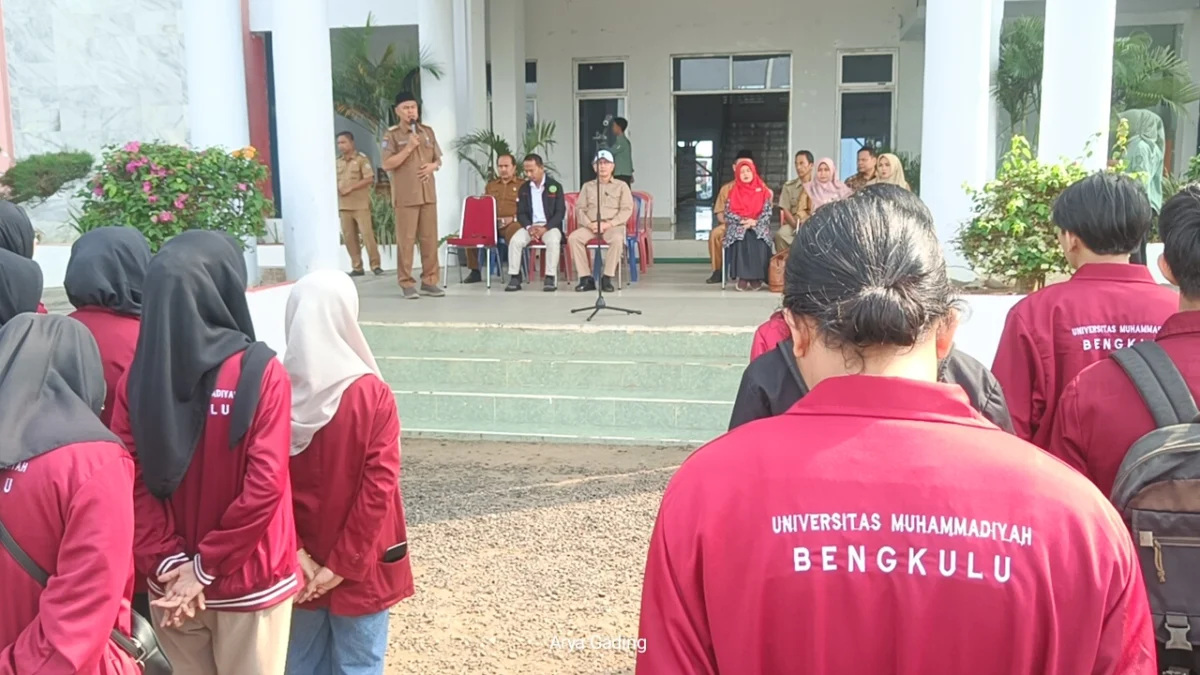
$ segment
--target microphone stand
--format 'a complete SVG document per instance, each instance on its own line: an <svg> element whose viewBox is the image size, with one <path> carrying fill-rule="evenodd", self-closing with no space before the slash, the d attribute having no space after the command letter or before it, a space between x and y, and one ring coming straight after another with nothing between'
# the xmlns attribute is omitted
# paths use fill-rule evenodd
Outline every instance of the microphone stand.
<svg viewBox="0 0 1200 675"><path fill-rule="evenodd" d="M596 284L597 296L593 305L572 309L571 314L590 311L586 321L590 322L597 314L603 310L622 312L628 315L642 315L641 311L612 306L607 304L603 292L603 278ZM596 174L597 200L596 223L598 228L602 220L601 215L602 196L601 185L597 170ZM597 268L602 266L603 260L600 247L597 246L592 266L592 276L594 280ZM596 145L596 155L599 152L606 137L603 133L597 133L593 139ZM602 236L597 229L596 237ZM614 177L610 179L614 182L618 180ZM610 245L610 255L612 252Z"/></svg>

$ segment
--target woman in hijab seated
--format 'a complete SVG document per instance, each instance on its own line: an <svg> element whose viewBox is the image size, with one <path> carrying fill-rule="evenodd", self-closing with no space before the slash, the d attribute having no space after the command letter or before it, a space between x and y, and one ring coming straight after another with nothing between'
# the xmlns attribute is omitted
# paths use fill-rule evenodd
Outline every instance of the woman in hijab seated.
<svg viewBox="0 0 1200 675"><path fill-rule="evenodd" d="M43 289L43 277L39 266L31 260L22 257L7 250L0 249L0 327L21 313L38 312Z"/></svg>
<svg viewBox="0 0 1200 675"><path fill-rule="evenodd" d="M752 346L751 362L745 370L732 412L730 430L747 423L785 413L810 390L798 368L794 342L783 311L779 311L757 329ZM973 407L989 420L1006 431L1012 432L1012 422L1001 387L990 371L975 358L951 346L949 353L938 362L938 382L961 385ZM863 195L874 195L879 198L900 200L910 208L928 212L922 201L897 187L877 187L871 184L850 198L856 199Z"/></svg>
<svg viewBox="0 0 1200 675"><path fill-rule="evenodd" d="M735 164L735 179L726 203L725 212L726 233L724 245L726 249L726 266L730 278L737 279L736 290L743 291L765 289L769 261L773 253L773 240L770 229L770 224L773 207L772 193L759 176L751 159L740 159Z"/></svg>
<svg viewBox="0 0 1200 675"><path fill-rule="evenodd" d="M179 672L200 672L221 675L281 675L284 671L293 597L301 587L288 467L290 442L290 385L285 369L268 347L256 341L245 294L247 278L242 250L232 236L210 231L187 231L168 241L151 261L146 274L141 326L135 358L116 394L111 427L136 456L140 474L133 491L138 527L134 557L138 572L149 577L152 613L164 651Z"/></svg>
<svg viewBox="0 0 1200 675"><path fill-rule="evenodd" d="M797 233L787 262L784 303L799 370L812 391L786 413L737 428L694 452L674 474L665 490L649 546L642 597L637 673L766 673L922 675L969 672L975 675L1114 673L1155 673L1154 632L1135 545L1116 510L1085 476L980 417L959 387L936 383L939 360L948 354L955 329L956 301L930 214L911 193L870 191L818 209Z"/></svg>
<svg viewBox="0 0 1200 675"><path fill-rule="evenodd" d="M876 166L876 176L870 184L891 184L907 190L911 190L905 176L903 165L897 155L890 153L886 153L879 156Z"/></svg>
<svg viewBox="0 0 1200 675"><path fill-rule="evenodd" d="M107 424L111 421L113 399L120 379L128 369L134 357L140 324L144 278L151 256L149 245L140 231L129 227L104 227L87 232L73 244L63 283L68 299L76 309L70 316L87 326L99 345L108 390L101 419Z"/></svg>
<svg viewBox="0 0 1200 675"><path fill-rule="evenodd" d="M8 251L28 260L32 261L36 246L36 236L33 226L26 213L20 206L5 200L0 200L0 250ZM36 311L43 314L48 313L39 297L38 305Z"/></svg>
<svg viewBox="0 0 1200 675"><path fill-rule="evenodd" d="M407 554L405 519L400 487L400 427L395 399L389 386L381 379L375 359L358 324L358 296L354 283L343 272L321 271L307 275L294 286L286 307L287 350L284 361L293 386L291 483L301 562L309 579L293 613L287 675L323 675L329 673L383 673L386 652L389 608L413 594L413 578Z"/></svg>
<svg viewBox="0 0 1200 675"><path fill-rule="evenodd" d="M4 442L0 444L0 523L8 533L0 557L4 609L0 613L0 674L37 674L136 675L142 671L112 639L113 630L130 635L131 616L128 598L132 591L134 518L132 500L135 466L128 452L98 418L104 395L103 372L96 343L84 326L66 317L25 313L0 328L0 429L4 429Z"/></svg>
<svg viewBox="0 0 1200 675"><path fill-rule="evenodd" d="M837 176L837 167L831 158L820 158L813 172L813 180L804 185L812 203L812 210L814 211L824 205L847 198L853 194L853 190L843 183Z"/></svg>

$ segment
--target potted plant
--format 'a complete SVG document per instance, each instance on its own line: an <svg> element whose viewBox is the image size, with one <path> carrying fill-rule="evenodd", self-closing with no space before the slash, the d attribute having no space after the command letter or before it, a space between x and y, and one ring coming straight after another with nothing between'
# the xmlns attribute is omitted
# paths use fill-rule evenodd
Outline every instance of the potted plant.
<svg viewBox="0 0 1200 675"><path fill-rule="evenodd" d="M532 153L540 154L545 161L556 145L555 134L557 125L552 121L545 121L528 128L519 148L515 149L504 137L490 130L478 130L453 140L452 147L460 160L470 165L485 183L496 178L495 169L496 160L500 155L511 154L517 158L517 176L524 178L522 159L525 155ZM554 167L547 160L546 168L548 172L555 173Z"/></svg>

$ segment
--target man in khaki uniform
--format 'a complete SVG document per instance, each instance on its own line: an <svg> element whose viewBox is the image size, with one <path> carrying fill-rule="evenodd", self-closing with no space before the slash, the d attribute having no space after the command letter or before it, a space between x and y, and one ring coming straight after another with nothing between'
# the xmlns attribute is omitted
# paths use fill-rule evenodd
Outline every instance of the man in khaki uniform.
<svg viewBox="0 0 1200 675"><path fill-rule="evenodd" d="M705 283L712 284L722 283L722 253L726 231L725 210L729 194L734 184L734 180L730 180L719 189L713 208L713 214L716 224L711 231L708 243L712 273ZM734 163L736 172L736 162L742 159L749 159L753 162L753 155L751 151L743 149L736 154Z"/></svg>
<svg viewBox="0 0 1200 675"><path fill-rule="evenodd" d="M591 259L586 248L588 242L599 236L609 245L604 254L604 269L601 282L604 292L614 292L612 278L616 273L626 246L626 224L634 212L634 201L629 185L613 178L614 164L612 153L602 149L597 155L594 165L598 178L583 184L578 197L576 209L577 229L568 236L568 246L580 280L575 290L579 292L595 290L595 282L591 270Z"/></svg>
<svg viewBox="0 0 1200 675"><path fill-rule="evenodd" d="M510 154L504 154L497 158L497 178L488 182L485 188L485 195L493 197L496 202L497 225L499 236L511 244L512 236L523 227L516 221L518 193L525 182L516 176L515 157ZM477 283L482 281L479 265L479 249L469 248L466 254L467 264L471 271L464 283Z"/></svg>
<svg viewBox="0 0 1200 675"><path fill-rule="evenodd" d="M396 113L400 123L390 128L385 135L382 152L382 167L390 172L395 212L398 267L398 279L405 299L417 299L420 295L440 297L445 294L437 285L440 278L440 266L437 258L439 237L434 173L442 166L442 152L432 129L419 122L419 109L415 97L411 93L403 92L396 96ZM419 290L413 275L413 243L419 245L422 262L422 275Z"/></svg>
<svg viewBox="0 0 1200 675"><path fill-rule="evenodd" d="M860 149L857 154L857 173L845 180L845 185L856 192L869 184L875 177L875 172L877 160L877 152L874 147L867 146Z"/></svg>
<svg viewBox="0 0 1200 675"><path fill-rule="evenodd" d="M804 184L812 181L813 159L812 153L806 150L800 150L795 157L795 165L797 172L797 178L784 184L780 194L778 205L781 212L781 225L775 237L776 252L781 252L789 249L793 241L797 230L811 215L812 203Z"/></svg>
<svg viewBox="0 0 1200 675"><path fill-rule="evenodd" d="M336 161L339 195L339 210L343 239L352 263L351 276L364 276L361 248L366 247L370 269L377 275L383 275L378 247L373 230L370 196L370 191L374 183L374 171L369 159L363 153L356 151L353 133L345 131L338 134L337 143L340 155Z"/></svg>

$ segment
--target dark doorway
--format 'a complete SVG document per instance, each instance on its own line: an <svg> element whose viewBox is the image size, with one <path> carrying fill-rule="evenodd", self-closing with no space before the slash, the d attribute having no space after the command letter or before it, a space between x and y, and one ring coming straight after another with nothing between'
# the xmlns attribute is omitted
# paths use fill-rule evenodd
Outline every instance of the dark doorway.
<svg viewBox="0 0 1200 675"><path fill-rule="evenodd" d="M725 94L677 95L675 99L676 185L676 239L707 239L716 220L711 210L720 186L732 179L732 165L739 150L746 149L752 152L760 174L771 189L777 192L789 176L789 101L787 92L767 94Z"/></svg>
<svg viewBox="0 0 1200 675"><path fill-rule="evenodd" d="M586 98L578 99L579 145L579 184L595 178L593 160L598 148L597 136L603 136L599 143L605 147L612 141L611 120L624 114L624 98Z"/></svg>

